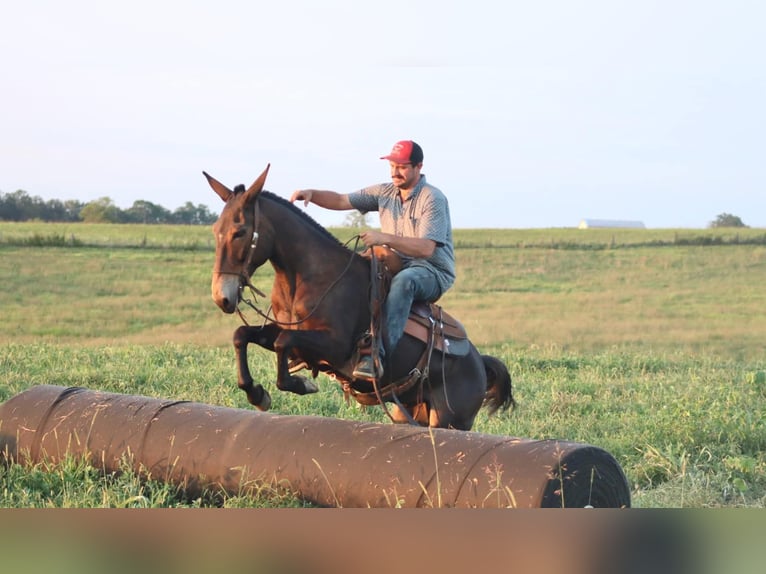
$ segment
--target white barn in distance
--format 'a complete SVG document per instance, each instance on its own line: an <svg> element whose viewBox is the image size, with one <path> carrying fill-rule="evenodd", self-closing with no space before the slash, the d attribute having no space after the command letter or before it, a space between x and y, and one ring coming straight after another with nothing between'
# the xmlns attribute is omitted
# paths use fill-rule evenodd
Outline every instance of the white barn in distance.
<svg viewBox="0 0 766 574"><path fill-rule="evenodd" d="M602 228L622 228L645 229L644 223L640 221L622 220L589 219L582 219L578 227L579 229Z"/></svg>

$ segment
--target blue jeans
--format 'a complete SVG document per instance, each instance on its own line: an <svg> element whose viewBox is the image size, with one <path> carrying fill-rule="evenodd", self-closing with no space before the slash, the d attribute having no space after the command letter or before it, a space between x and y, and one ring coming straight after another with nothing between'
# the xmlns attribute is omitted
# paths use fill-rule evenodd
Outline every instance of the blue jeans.
<svg viewBox="0 0 766 574"><path fill-rule="evenodd" d="M435 301L442 295L441 290L435 275L428 269L419 266L405 267L394 276L384 306L384 314L385 326L383 332L383 344L380 349L381 362L386 352L393 353L404 332L405 325L412 305L414 301Z"/></svg>

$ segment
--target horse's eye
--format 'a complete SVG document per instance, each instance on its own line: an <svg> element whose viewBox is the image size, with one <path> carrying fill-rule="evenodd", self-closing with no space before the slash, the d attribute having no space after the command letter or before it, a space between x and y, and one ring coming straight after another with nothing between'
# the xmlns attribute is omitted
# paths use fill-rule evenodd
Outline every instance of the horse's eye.
<svg viewBox="0 0 766 574"><path fill-rule="evenodd" d="M244 237L246 233L246 229L242 228L238 228L233 235L233 239L238 239Z"/></svg>

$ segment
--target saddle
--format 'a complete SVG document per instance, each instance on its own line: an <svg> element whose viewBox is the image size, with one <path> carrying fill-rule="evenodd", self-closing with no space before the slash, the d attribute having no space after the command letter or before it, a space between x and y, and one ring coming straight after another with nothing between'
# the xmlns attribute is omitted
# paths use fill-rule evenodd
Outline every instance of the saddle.
<svg viewBox="0 0 766 574"><path fill-rule="evenodd" d="M381 405L385 408L385 400L392 399L399 404L397 396L419 385L419 397L416 403L421 404L422 384L428 379L431 357L435 351L444 355L465 356L470 352L470 344L465 329L461 323L433 302L415 301L412 306L405 328L404 333L419 340L425 344L421 357L408 375L401 379L380 387L373 381L373 392L362 392L354 387L351 381L344 382L343 387L346 398L353 397L362 405ZM382 319L382 308L392 277L402 268L401 259L392 249L382 246L375 246L372 250L368 249L361 254L371 260L371 310L372 318L370 332L364 334L357 344L354 361L363 355L372 355L377 358L377 348L381 342L378 335Z"/></svg>
<svg viewBox="0 0 766 574"><path fill-rule="evenodd" d="M465 329L461 323L435 303L416 301L411 308L409 317L405 325L405 333L425 343L429 343L433 337L435 350L451 355L462 356L468 354L470 346Z"/></svg>
<svg viewBox="0 0 766 574"><path fill-rule="evenodd" d="M461 356L468 354L470 347L466 331L462 324L436 303L423 301L414 301L405 328L404 333L425 343L434 350L450 355ZM366 250L361 255L370 259L372 266L371 278L373 283L371 291L373 322L380 319L381 311L392 277L402 269L401 259L397 253L386 246L376 246ZM360 343L360 355L369 352L370 336ZM373 339L376 333L372 333Z"/></svg>

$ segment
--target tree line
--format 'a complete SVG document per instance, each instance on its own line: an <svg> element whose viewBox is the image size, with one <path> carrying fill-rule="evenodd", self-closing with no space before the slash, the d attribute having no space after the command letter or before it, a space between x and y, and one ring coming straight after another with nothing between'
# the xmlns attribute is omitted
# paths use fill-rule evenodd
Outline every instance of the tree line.
<svg viewBox="0 0 766 574"><path fill-rule="evenodd" d="M38 196L30 196L24 189L11 193L0 193L0 221L26 221L35 220L51 222L123 223L208 225L215 222L219 215L210 212L208 207L201 204L195 205L190 201L172 211L148 201L137 199L129 209L121 209L107 196L85 203L75 200L44 200Z"/></svg>
<svg viewBox="0 0 766 574"><path fill-rule="evenodd" d="M124 223L209 225L217 221L218 215L211 212L208 207L202 204L195 205L190 201L172 211L148 201L137 199L129 209L121 209L107 196L85 203L75 200L67 200L63 201L56 199L46 201L38 196L30 196L24 189L15 192L5 194L0 191L0 221L26 221L35 220L52 222ZM749 228L738 216L727 213L722 213L708 224L708 228ZM350 227L364 227L368 224L365 215L358 212L352 212L347 215L344 225Z"/></svg>

